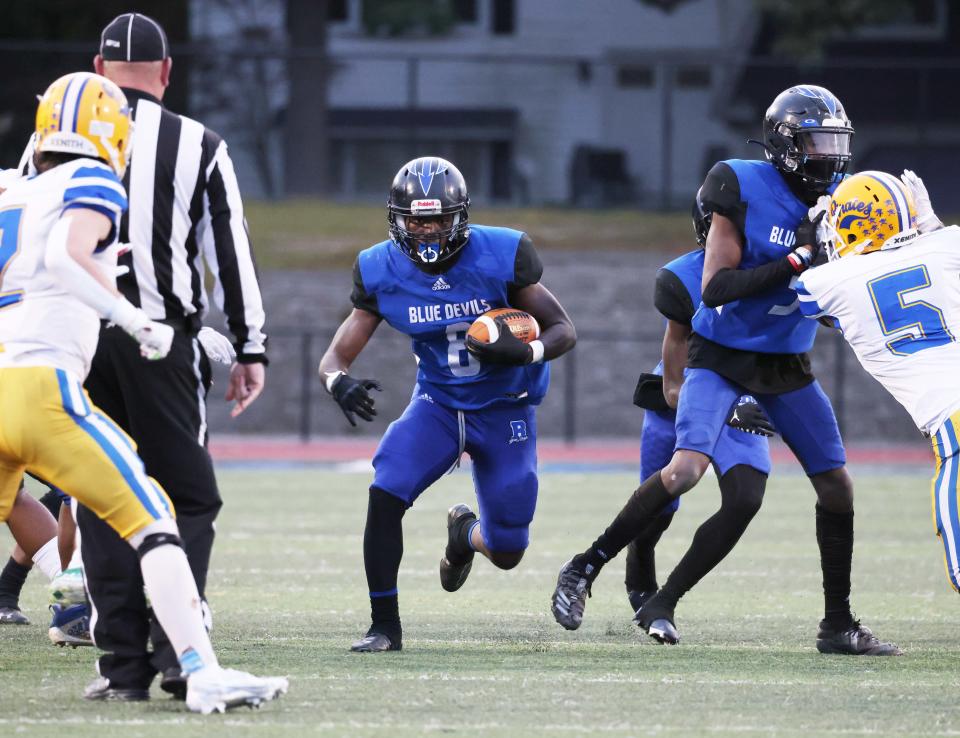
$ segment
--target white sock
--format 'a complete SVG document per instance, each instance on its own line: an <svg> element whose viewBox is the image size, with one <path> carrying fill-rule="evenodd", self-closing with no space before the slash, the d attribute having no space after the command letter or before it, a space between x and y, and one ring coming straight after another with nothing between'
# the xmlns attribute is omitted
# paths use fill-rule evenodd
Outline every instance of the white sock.
<svg viewBox="0 0 960 738"><path fill-rule="evenodd" d="M42 546L32 557L34 563L51 581L61 573L60 560L57 545L57 539L55 536Z"/></svg>
<svg viewBox="0 0 960 738"><path fill-rule="evenodd" d="M161 545L147 552L141 559L142 575L155 615L174 648L184 673L189 674L207 666L216 666L218 662L204 624L200 598L184 551L175 545Z"/></svg>

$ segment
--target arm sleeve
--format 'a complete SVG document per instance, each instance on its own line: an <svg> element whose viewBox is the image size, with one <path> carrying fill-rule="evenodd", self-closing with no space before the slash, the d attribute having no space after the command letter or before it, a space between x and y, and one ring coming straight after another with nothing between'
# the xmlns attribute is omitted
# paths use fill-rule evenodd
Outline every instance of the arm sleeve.
<svg viewBox="0 0 960 738"><path fill-rule="evenodd" d="M543 272L543 265L529 236L525 232L521 237L517 248L514 266L514 276L507 287L512 290L519 289L539 282Z"/></svg>
<svg viewBox="0 0 960 738"><path fill-rule="evenodd" d="M719 162L710 169L700 191L703 206L706 211L720 214L734 222L740 232L744 233L747 204L742 201L739 181L733 169L726 162Z"/></svg>
<svg viewBox="0 0 960 738"><path fill-rule="evenodd" d="M691 296L680 278L670 270L661 268L656 275L654 298L655 307L664 317L675 322L690 326L697 307L693 303Z"/></svg>
<svg viewBox="0 0 960 738"><path fill-rule="evenodd" d="M233 166L225 143L214 132L207 130L203 139L203 159L205 183L203 216L198 227L198 239L202 245L204 258L214 278L214 301L225 314L227 328L233 334L238 361L242 363L266 362L266 336L263 331L265 316L255 263L247 230L240 193Z"/></svg>
<svg viewBox="0 0 960 738"><path fill-rule="evenodd" d="M120 220L128 205L126 192L122 184L111 169L91 162L91 166L80 166L73 173L64 191L62 212L77 208L90 209L102 214L110 220L112 225L109 235L98 244L95 252L100 252L114 242L119 231Z"/></svg>
<svg viewBox="0 0 960 738"><path fill-rule="evenodd" d="M353 270L353 286L350 298L352 303L355 308L367 311L379 317L383 317L379 311L378 300L376 294L369 294L366 289L363 282L362 275L358 258L354 263Z"/></svg>
<svg viewBox="0 0 960 738"><path fill-rule="evenodd" d="M714 308L724 304L755 295L775 287L786 285L796 273L794 268L786 256L775 261L750 269L735 269L727 268L719 270L711 279L702 294L703 303L708 307Z"/></svg>

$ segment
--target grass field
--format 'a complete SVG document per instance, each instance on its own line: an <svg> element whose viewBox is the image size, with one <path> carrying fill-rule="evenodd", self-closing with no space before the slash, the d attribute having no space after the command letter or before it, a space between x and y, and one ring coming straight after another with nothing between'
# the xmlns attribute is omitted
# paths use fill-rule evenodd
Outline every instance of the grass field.
<svg viewBox="0 0 960 738"><path fill-rule="evenodd" d="M960 734L957 603L944 578L940 550L930 528L928 481L925 476L858 475L857 539L854 572L854 607L881 637L898 641L907 654L893 660L819 656L812 645L821 607L818 559L813 530L813 495L803 477L774 475L765 506L730 559L681 603L677 616L684 643L674 648L658 646L632 626L622 587L622 562L612 563L598 581L581 630L569 634L553 622L548 603L558 567L571 553L584 547L616 511L635 481L627 474L544 474L531 550L519 569L502 573L480 560L464 589L452 595L440 590L436 568L445 542L445 509L452 503L473 498L468 474L445 477L406 517L406 551L399 584L405 632L403 653L352 656L346 646L364 630L369 615L360 553L368 475L313 471L233 470L219 474L227 503L221 519L209 594L216 618L214 637L223 661L233 667L290 676L291 692L277 704L205 718L188 714L155 687L151 704L86 704L78 695L93 675L90 650L54 650L45 636L44 588L35 574L28 580L23 603L35 627L0 627L0 732L5 736L376 736L552 736L577 734L607 736L954 736ZM707 481L687 497L660 547L661 573L678 559L696 526L718 503L715 482ZM10 545L5 529L0 544Z"/></svg>

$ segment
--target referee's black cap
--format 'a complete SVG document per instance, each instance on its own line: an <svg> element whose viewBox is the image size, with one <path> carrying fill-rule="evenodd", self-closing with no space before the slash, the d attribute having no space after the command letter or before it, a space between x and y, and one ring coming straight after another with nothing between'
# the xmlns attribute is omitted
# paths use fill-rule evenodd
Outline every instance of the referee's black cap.
<svg viewBox="0 0 960 738"><path fill-rule="evenodd" d="M165 32L159 23L146 15L131 12L117 16L102 30L99 54L106 61L116 61L139 62L164 60L169 56L169 46Z"/></svg>

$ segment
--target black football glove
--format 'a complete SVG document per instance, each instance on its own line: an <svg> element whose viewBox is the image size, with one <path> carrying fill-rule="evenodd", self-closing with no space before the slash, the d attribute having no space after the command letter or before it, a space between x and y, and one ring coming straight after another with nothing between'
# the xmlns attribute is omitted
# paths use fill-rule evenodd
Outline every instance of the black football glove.
<svg viewBox="0 0 960 738"><path fill-rule="evenodd" d="M636 406L652 411L665 412L673 410L667 403L663 390L663 379L660 375L645 373L640 375L634 394L633 402Z"/></svg>
<svg viewBox="0 0 960 738"><path fill-rule="evenodd" d="M368 390L375 389L382 392L382 387L375 379L355 379L346 374L342 374L332 386L331 394L352 426L357 426L354 414L366 421L372 421L377 412L374 408L374 401Z"/></svg>
<svg viewBox="0 0 960 738"><path fill-rule="evenodd" d="M494 319L499 331L499 337L495 342L489 343L480 342L468 335L466 339L466 348L471 354L479 359L481 363L504 366L521 366L530 363L533 357L533 350L529 345L516 338L503 319L499 317Z"/></svg>
<svg viewBox="0 0 960 738"><path fill-rule="evenodd" d="M740 431L766 437L774 436L776 430L760 405L754 401L745 401L734 406L731 416L727 421L727 425Z"/></svg>
<svg viewBox="0 0 960 738"><path fill-rule="evenodd" d="M796 247L787 257L796 272L800 273L811 267L817 258L821 248L817 235L818 227L826 214L826 210L822 210L811 220L808 215L804 215L796 229Z"/></svg>

